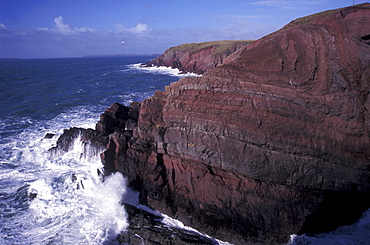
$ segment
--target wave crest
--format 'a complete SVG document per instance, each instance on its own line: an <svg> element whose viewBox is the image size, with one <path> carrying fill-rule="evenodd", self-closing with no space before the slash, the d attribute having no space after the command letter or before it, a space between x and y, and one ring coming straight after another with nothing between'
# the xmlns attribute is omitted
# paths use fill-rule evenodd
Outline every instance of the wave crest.
<svg viewBox="0 0 370 245"><path fill-rule="evenodd" d="M137 70L149 73L158 74L162 74L171 76L184 77L193 76L197 76L199 77L203 75L201 75L194 73L188 73L190 72L184 73L177 68L168 67L164 66L146 66L141 63L138 64L136 64L128 65L127 67L134 70Z"/></svg>

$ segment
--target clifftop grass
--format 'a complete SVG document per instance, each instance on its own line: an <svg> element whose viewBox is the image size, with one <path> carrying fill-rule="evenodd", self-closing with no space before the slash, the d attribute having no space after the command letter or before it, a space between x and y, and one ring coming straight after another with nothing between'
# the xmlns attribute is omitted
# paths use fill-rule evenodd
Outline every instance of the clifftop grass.
<svg viewBox="0 0 370 245"><path fill-rule="evenodd" d="M215 49L213 53L213 55L217 55L217 54L226 52L228 49L232 48L237 45L244 46L242 45L247 45L253 42L255 40L225 40L221 41L212 41L208 42L190 43L185 44L173 47L168 50L172 52L182 51L190 53L196 53L204 49L212 48L215 47Z"/></svg>
<svg viewBox="0 0 370 245"><path fill-rule="evenodd" d="M348 9L348 7L344 7L344 8L329 10L318 13L303 17L297 19L292 21L287 25L286 26L298 25L303 24L307 24L311 21L315 19L325 17L332 14L337 13L344 9ZM360 4L351 6L353 8L370 8L370 4L368 3L362 3L364 4Z"/></svg>

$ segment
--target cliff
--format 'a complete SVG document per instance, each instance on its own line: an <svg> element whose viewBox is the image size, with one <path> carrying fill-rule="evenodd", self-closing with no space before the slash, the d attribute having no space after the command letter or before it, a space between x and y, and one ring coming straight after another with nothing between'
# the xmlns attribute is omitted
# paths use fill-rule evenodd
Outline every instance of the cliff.
<svg viewBox="0 0 370 245"><path fill-rule="evenodd" d="M315 233L332 230L339 226L355 222L370 205L370 37L370 4L362 4L313 16L289 24L282 29L241 48L224 59L222 64L210 69L201 77L187 77L173 83L162 92L157 91L153 97L127 107L117 104L112 105L100 118L95 130L108 137L107 149L102 157L107 169L124 173L133 189L140 190L140 199L142 203L175 217L185 223L210 235L235 244L281 244L288 241L290 234Z"/></svg>
<svg viewBox="0 0 370 245"><path fill-rule="evenodd" d="M170 48L164 52L164 54L156 58L151 61L144 64L144 65L149 66L165 66L169 67L176 68L184 72L188 72L193 73L202 74L211 68L215 67L223 63L226 58L231 54L241 48L244 47L252 42L251 40L241 40L239 41L218 41L195 43L185 44L178 46Z"/></svg>

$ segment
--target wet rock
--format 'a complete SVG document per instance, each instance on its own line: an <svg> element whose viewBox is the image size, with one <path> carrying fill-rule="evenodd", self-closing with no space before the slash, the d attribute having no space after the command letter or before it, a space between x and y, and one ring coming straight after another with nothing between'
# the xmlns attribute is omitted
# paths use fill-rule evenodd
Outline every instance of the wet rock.
<svg viewBox="0 0 370 245"><path fill-rule="evenodd" d="M123 157L129 148L128 143L131 139L133 130L137 125L139 115L139 111L141 103L133 102L130 107L125 106L118 103L112 104L101 116L99 121L96 126L96 131L97 131L105 135L109 135L107 144L106 145L106 151L102 155L102 160L104 164L105 174L108 175L118 169L118 165L117 161Z"/></svg>
<svg viewBox="0 0 370 245"><path fill-rule="evenodd" d="M37 193L29 193L29 197L28 195L29 199L30 201L31 199L31 201L35 199L36 197L37 199Z"/></svg>
<svg viewBox="0 0 370 245"><path fill-rule="evenodd" d="M47 133L44 137L43 139L50 139L54 137L56 135L52 133Z"/></svg>
<svg viewBox="0 0 370 245"><path fill-rule="evenodd" d="M72 177L72 183L73 183L77 182L77 178L76 174L72 174L71 179Z"/></svg>
<svg viewBox="0 0 370 245"><path fill-rule="evenodd" d="M206 237L195 232L179 228L168 226L161 222L163 217L153 214L128 204L124 204L128 214L129 228L118 236L117 240L124 244L133 244L156 245L160 244L175 245L202 244L203 245L216 245L219 243L213 239Z"/></svg>
<svg viewBox="0 0 370 245"><path fill-rule="evenodd" d="M138 116L138 111L140 107L140 103L136 102L132 102L130 107L124 106L118 103L111 104L111 107L106 110L100 117L100 121L97 123L96 128L97 131L107 134L110 134L116 131L129 131L136 127Z"/></svg>
<svg viewBox="0 0 370 245"><path fill-rule="evenodd" d="M91 146L90 151L95 149L98 153L101 149L105 149L108 142L108 135L92 129L86 129L82 128L72 127L72 128L64 130L63 134L58 138L56 146L51 148L49 151L54 154L63 153L68 152L72 148L74 144L76 139L80 139L85 148Z"/></svg>

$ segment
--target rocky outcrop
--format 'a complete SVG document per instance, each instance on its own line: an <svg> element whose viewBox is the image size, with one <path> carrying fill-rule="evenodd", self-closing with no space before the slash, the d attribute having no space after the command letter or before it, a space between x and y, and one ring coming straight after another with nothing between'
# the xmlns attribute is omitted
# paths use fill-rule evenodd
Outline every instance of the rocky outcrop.
<svg viewBox="0 0 370 245"><path fill-rule="evenodd" d="M370 205L370 47L369 43L370 27L370 4L362 4L309 17L293 22L282 29L250 44L229 55L223 64L209 70L201 77L188 77L171 84L163 92L157 91L154 96L130 107L115 104L103 114L96 130L109 135L109 142L103 157L106 165L125 174L131 187L141 192L140 201L214 237L236 244L281 244L287 242L290 234L323 232L356 221Z"/></svg>
<svg viewBox="0 0 370 245"><path fill-rule="evenodd" d="M118 236L117 240L123 244L142 244L149 245L168 244L185 245L189 244L208 245L218 245L219 243L214 239L207 237L195 232L167 225L162 222L163 217L148 212L128 204L124 204L128 215L129 226L127 230Z"/></svg>
<svg viewBox="0 0 370 245"><path fill-rule="evenodd" d="M157 92L153 97L142 102L137 127L133 128L132 138L127 142L127 150L115 163L117 169L126 175L134 187L142 191L142 201L179 219L189 225L236 244L285 243L290 234L304 232L321 232L356 220L366 208L370 207L369 194L370 144L369 135L370 117L369 80L370 48L367 37L370 33L369 3L327 13L300 23L295 22L278 31L252 43L229 56L221 65L209 70L201 77L188 77L171 84L164 92Z"/></svg>
<svg viewBox="0 0 370 245"><path fill-rule="evenodd" d="M183 72L188 72L193 73L202 74L211 68L215 67L223 63L226 58L231 54L241 48L244 47L252 42L251 40L243 40L239 41L218 41L195 43L186 44L170 48L164 52L164 54L158 57L151 61L144 64L144 65L149 66L165 66L175 68L177 68Z"/></svg>
<svg viewBox="0 0 370 245"><path fill-rule="evenodd" d="M69 129L65 129L62 135L58 138L56 146L48 150L52 154L62 154L67 152L71 150L74 146L76 140L80 140L85 153L95 155L97 155L99 151L106 149L106 146L108 142L108 136L105 134L97 130L73 127ZM50 138L54 136L53 134L47 134L44 138ZM92 150L94 152L88 152Z"/></svg>

